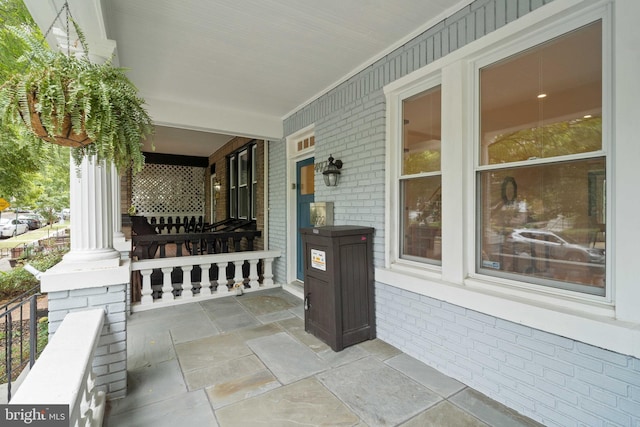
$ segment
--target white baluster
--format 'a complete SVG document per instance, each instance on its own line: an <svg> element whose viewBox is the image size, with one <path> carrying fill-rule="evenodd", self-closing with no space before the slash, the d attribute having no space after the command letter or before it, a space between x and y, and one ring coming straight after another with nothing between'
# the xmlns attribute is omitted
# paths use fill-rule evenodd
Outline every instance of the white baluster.
<svg viewBox="0 0 640 427"><path fill-rule="evenodd" d="M264 272L263 275L263 286L271 286L275 283L273 281L272 265L274 258L265 258L263 261Z"/></svg>
<svg viewBox="0 0 640 427"><path fill-rule="evenodd" d="M233 263L235 267L235 271L233 281L234 281L234 285L240 284L241 289L244 289L244 279L242 269L243 263L244 265L244 260L240 260L242 261L234 261Z"/></svg>
<svg viewBox="0 0 640 427"><path fill-rule="evenodd" d="M145 305L152 304L153 302L151 283L151 275L153 271L152 269L148 269L142 270L140 272L142 276L142 284L141 301L141 305Z"/></svg>
<svg viewBox="0 0 640 427"><path fill-rule="evenodd" d="M201 284L200 295L204 296L212 294L211 286L211 282L209 278L209 271L212 264L200 264L201 272L201 279L200 286Z"/></svg>
<svg viewBox="0 0 640 427"><path fill-rule="evenodd" d="M217 282L218 286L217 290L218 292L222 291L226 291L227 283L226 270L228 263L229 262L219 262L221 263L217 263L218 269L218 277Z"/></svg>
<svg viewBox="0 0 640 427"><path fill-rule="evenodd" d="M191 279L191 272L193 268L193 265L186 265L182 267L183 275L182 290L182 294L181 294L183 298L193 298L193 293L192 289L193 287Z"/></svg>
<svg viewBox="0 0 640 427"><path fill-rule="evenodd" d="M173 272L173 267L160 268L163 274L162 293L161 297L163 302L169 302L173 300L174 296L172 292L173 288L171 276L172 270Z"/></svg>
<svg viewBox="0 0 640 427"><path fill-rule="evenodd" d="M253 288L255 287L259 287L260 285L258 281L259 275L258 277L257 267L259 260L257 259L252 259L248 261L250 265L249 278L249 286Z"/></svg>

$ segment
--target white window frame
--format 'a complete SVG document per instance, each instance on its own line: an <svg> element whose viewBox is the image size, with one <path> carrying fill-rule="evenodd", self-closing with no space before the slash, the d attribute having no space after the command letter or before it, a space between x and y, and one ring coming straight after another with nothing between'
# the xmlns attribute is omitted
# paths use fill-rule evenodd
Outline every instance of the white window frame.
<svg viewBox="0 0 640 427"><path fill-rule="evenodd" d="M403 101L416 95L442 85L440 73L437 72L413 84L409 84L387 98L390 122L388 127L387 150L387 170L390 171L387 194L390 198L391 205L387 201L387 206L394 206L389 214L390 224L394 224L393 228L387 227L391 241L386 243L390 246L388 264L394 264L395 268L404 269L408 271L412 269L422 270L435 276L440 276L441 266L433 262L413 260L406 258L401 258L402 232L401 226L402 204L400 190L400 182L408 177L415 178L425 176L442 176L442 163L439 171L413 175L403 175L402 171L403 127Z"/></svg>
<svg viewBox="0 0 640 427"><path fill-rule="evenodd" d="M470 61L473 95L472 109L468 111L473 118L473 172L469 177L474 180L468 189L473 191L473 213L482 208L477 205L476 191L478 187L476 180L478 172L522 166L550 165L561 161L606 157L607 183L606 194L611 194L610 181L611 162L608 153L611 140L610 124L611 118L611 104L608 96L611 86L611 72L610 68L611 44L608 36L611 32L609 13L601 9L575 16L566 22L511 41L507 46L500 46ZM504 165L481 164L480 141L480 90L480 69L517 54L593 22L602 19L603 52L602 89L602 148L598 151L568 155L560 157L508 163ZM469 263L468 269L470 278L498 282L502 284L539 293L570 297L578 300L600 302L608 305L612 305L611 290L611 268L610 255L607 256L605 296L594 295L552 287L546 287L512 279L503 279L476 271L477 251L479 247L477 224L474 224L473 245L468 247ZM611 203L607 203L606 218L611 218ZM607 228L611 228L610 221L607 221Z"/></svg>
<svg viewBox="0 0 640 427"><path fill-rule="evenodd" d="M621 133L632 139L634 134L628 109L638 112L637 99L627 95L629 89L640 95L634 75L619 65L624 64L637 71L640 67L639 59L612 55L613 37L623 40L629 50L639 38L629 24L628 14L640 11L640 6L623 1L603 0L599 1L557 0L386 86L387 120L386 200L384 267L375 269L376 280L397 288L451 303L459 306L626 354L640 356L640 312L632 309L640 297L636 269L619 261L620 256L630 261L630 250L636 247L640 237L630 218L620 213L618 199L627 207L640 207L640 201L615 197L622 186L630 192L632 185L615 178L637 176L628 157L637 148L628 143L620 144L612 151L612 137L615 122L615 136L619 141ZM607 157L607 289L604 297L590 295L507 280L475 273L476 229L476 178L478 147L478 69L482 66L541 43L598 19L603 21L603 152ZM401 98L420 92L420 85L439 76L442 84L442 230L443 242L442 265L441 269L401 261L398 254L399 230L398 214L399 200L397 181L398 171L398 130L401 123ZM626 19L627 26L612 25ZM621 159L617 158L623 149L628 153ZM621 222L625 224L625 231L618 231ZM626 121L617 120L622 113Z"/></svg>
<svg viewBox="0 0 640 427"><path fill-rule="evenodd" d="M251 186L250 193L251 195L249 203L250 203L250 216L252 220L257 220L257 208L258 200L257 196L258 188L257 163L258 160L257 155L257 144L253 144L251 148L251 152L250 177Z"/></svg>

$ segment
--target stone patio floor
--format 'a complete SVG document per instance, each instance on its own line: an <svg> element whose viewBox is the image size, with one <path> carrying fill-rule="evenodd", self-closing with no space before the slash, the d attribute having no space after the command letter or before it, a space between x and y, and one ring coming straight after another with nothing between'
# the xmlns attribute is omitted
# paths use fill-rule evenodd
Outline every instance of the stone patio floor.
<svg viewBox="0 0 640 427"><path fill-rule="evenodd" d="M433 369L378 339L364 342L336 353L321 341L304 331L303 301L281 288L132 314L128 326L128 394L126 398L109 402L104 421L105 427L216 426L226 427L249 426L531 426L540 425L516 413L459 382Z"/></svg>

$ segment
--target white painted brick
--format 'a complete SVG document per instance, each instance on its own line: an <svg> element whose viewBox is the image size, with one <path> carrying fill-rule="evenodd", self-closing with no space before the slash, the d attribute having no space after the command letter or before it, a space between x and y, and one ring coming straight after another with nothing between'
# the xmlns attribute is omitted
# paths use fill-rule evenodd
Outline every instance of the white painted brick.
<svg viewBox="0 0 640 427"><path fill-rule="evenodd" d="M110 398L115 399L121 397L125 397L127 384L126 379L124 380L116 381L109 384L109 390Z"/></svg>
<svg viewBox="0 0 640 427"><path fill-rule="evenodd" d="M496 319L496 329L502 329L513 332L521 336L532 336L533 333L531 328L526 327L518 324L500 319Z"/></svg>
<svg viewBox="0 0 640 427"><path fill-rule="evenodd" d="M614 394L597 388L593 388L589 395L592 399L612 408L618 407L618 401L619 397ZM640 414L640 411L637 413Z"/></svg>
<svg viewBox="0 0 640 427"><path fill-rule="evenodd" d="M117 333L109 334L101 336L100 341L100 345L107 345L118 342L127 340L126 339L126 333L124 332L119 332Z"/></svg>
<svg viewBox="0 0 640 427"><path fill-rule="evenodd" d="M97 376L96 379L96 383L99 385L111 384L110 383L123 381L126 377L126 371L122 371L118 372L110 373L106 375Z"/></svg>
<svg viewBox="0 0 640 427"><path fill-rule="evenodd" d="M520 347L514 344L508 343L509 342L499 341L497 346L504 351L513 355L520 358L528 360L533 360L533 353L531 350Z"/></svg>
<svg viewBox="0 0 640 427"><path fill-rule="evenodd" d="M456 316L456 321L459 325L463 326L467 329L470 329L479 332L484 332L485 328L485 324L480 322L477 322L467 317L463 316Z"/></svg>
<svg viewBox="0 0 640 427"><path fill-rule="evenodd" d="M116 293L109 293L105 292L102 294L88 297L88 301L90 306L95 307L100 306L104 306L112 303L121 302L124 304L125 296L124 292Z"/></svg>
<svg viewBox="0 0 640 427"><path fill-rule="evenodd" d="M68 298L70 292L66 291L57 291L55 292L51 292L47 294L48 301L49 301Z"/></svg>
<svg viewBox="0 0 640 427"><path fill-rule="evenodd" d="M575 370L574 366L565 362L561 361L554 357L548 357L544 355L534 353L533 362L537 365L559 372L568 376L574 376Z"/></svg>
<svg viewBox="0 0 640 427"><path fill-rule="evenodd" d="M71 296L69 298L51 301L48 302L49 310L54 311L64 310L68 310L88 307L88 302L86 297L75 297Z"/></svg>
<svg viewBox="0 0 640 427"><path fill-rule="evenodd" d="M604 371L607 376L612 378L621 380L631 385L640 386L640 373L632 372L628 369L622 369L618 366L609 365L605 365Z"/></svg>
<svg viewBox="0 0 640 427"><path fill-rule="evenodd" d="M552 395L556 397L556 401L563 401L568 403L575 407L577 406L579 401L578 396L574 393L568 391L566 387L562 387L548 381L538 378L535 383L536 387L540 390L544 392Z"/></svg>
<svg viewBox="0 0 640 427"><path fill-rule="evenodd" d="M590 396L593 391L591 387L586 383L575 378L569 378L566 385L567 389L574 391L578 394L584 396Z"/></svg>
<svg viewBox="0 0 640 427"><path fill-rule="evenodd" d="M540 414L543 418L544 424L548 426L552 426L567 427L574 426L578 427L578 424L576 420L558 412L555 408L555 404L553 409L547 406L543 405L538 405L536 408L536 413Z"/></svg>
<svg viewBox="0 0 640 427"><path fill-rule="evenodd" d="M470 350L468 354L471 364L476 366L480 369L490 369L495 371L499 370L501 365L501 361L493 357L479 349L475 348L477 349Z"/></svg>
<svg viewBox="0 0 640 427"><path fill-rule="evenodd" d="M121 342L114 343L109 345L108 347L109 353L114 354L122 352L125 352L127 349L126 341L119 341Z"/></svg>
<svg viewBox="0 0 640 427"><path fill-rule="evenodd" d="M108 365L126 360L126 352L117 352L119 353L108 354L101 356L96 356L94 359L94 366L108 366Z"/></svg>
<svg viewBox="0 0 640 427"><path fill-rule="evenodd" d="M537 353L541 353L545 354L549 356L556 356L556 348L554 345L543 342L523 336L519 336L517 339L517 345L530 349Z"/></svg>
<svg viewBox="0 0 640 427"><path fill-rule="evenodd" d="M508 377L516 379L520 383L528 384L529 385L533 385L535 381L535 376L530 374L527 372L520 369L516 369L504 363L499 370L500 374L508 376Z"/></svg>
<svg viewBox="0 0 640 427"><path fill-rule="evenodd" d="M624 382L601 375L596 374L592 371L586 370L582 368L576 368L576 377L592 386L626 397L628 394L628 385Z"/></svg>
<svg viewBox="0 0 640 427"><path fill-rule="evenodd" d="M534 411L536 406L536 405L533 399L526 397L522 394L514 390L507 388L503 388L501 391L501 395L504 396L505 400L511 403L511 408L516 409L512 402L516 403L522 408L526 408L530 411ZM521 409L520 412L524 412Z"/></svg>
<svg viewBox="0 0 640 427"><path fill-rule="evenodd" d="M623 412L614 410L591 399L583 399L581 402L581 407L578 408L567 405L562 402L558 402L558 409L562 412L576 419L577 419L585 425L598 425L594 423L595 421L602 417L597 414L606 413L609 420L614 422L616 426L631 426L631 417Z"/></svg>
<svg viewBox="0 0 640 427"><path fill-rule="evenodd" d="M618 407L623 413L631 416L633 420L635 420L636 426L640 421L640 403L635 402L627 399L622 398L618 400Z"/></svg>
<svg viewBox="0 0 640 427"><path fill-rule="evenodd" d="M106 294L107 292L107 288L105 287L98 287L94 288L91 288L77 289L70 291L70 296L76 297L93 296L97 295Z"/></svg>
<svg viewBox="0 0 640 427"><path fill-rule="evenodd" d="M557 347L561 347L567 349L572 349L574 346L574 341L566 338L538 330L534 330L533 333L532 338L544 342L551 344Z"/></svg>
<svg viewBox="0 0 640 427"><path fill-rule="evenodd" d="M111 373L123 371L126 371L126 360L114 363L108 365L109 372Z"/></svg>
<svg viewBox="0 0 640 427"><path fill-rule="evenodd" d="M576 348L581 354L592 356L605 362L616 364L622 366L629 366L629 363L632 358L600 348L577 342L576 344Z"/></svg>
<svg viewBox="0 0 640 427"><path fill-rule="evenodd" d="M547 380L555 384L560 386L564 386L566 385L568 376L562 374L554 370L547 369L543 369L543 373L542 376Z"/></svg>

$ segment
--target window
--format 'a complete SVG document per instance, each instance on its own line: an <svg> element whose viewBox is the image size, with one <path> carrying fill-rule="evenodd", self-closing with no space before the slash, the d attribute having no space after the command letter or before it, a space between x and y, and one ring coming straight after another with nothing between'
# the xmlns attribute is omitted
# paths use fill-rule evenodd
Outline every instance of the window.
<svg viewBox="0 0 640 427"><path fill-rule="evenodd" d="M258 185L257 162L257 145L253 145L251 149L251 168L252 186L251 190L252 198L251 218L255 220L257 217L258 199L257 195Z"/></svg>
<svg viewBox="0 0 640 427"><path fill-rule="evenodd" d="M238 218L238 201L237 193L238 195L237 180L237 155L232 155L229 159L229 216L232 218Z"/></svg>
<svg viewBox="0 0 640 427"><path fill-rule="evenodd" d="M479 150L476 178L478 205L477 229L478 233L477 270L484 274L545 286L605 296L605 260L606 160L603 137L602 64L602 21L596 21L544 43L479 69Z"/></svg>
<svg viewBox="0 0 640 427"><path fill-rule="evenodd" d="M437 86L402 100L402 143L399 148L403 151L397 156L401 159L399 189L401 212L399 216L401 230L400 257L409 260L437 264L441 263L441 140L441 87Z"/></svg>
<svg viewBox="0 0 640 427"><path fill-rule="evenodd" d="M249 215L249 171L248 156L249 158L248 150L245 149L239 153L238 158L239 158L238 177L238 218L247 219Z"/></svg>
<svg viewBox="0 0 640 427"><path fill-rule="evenodd" d="M228 157L229 167L229 217L239 219L256 219L257 207L257 146L255 143L251 143Z"/></svg>

